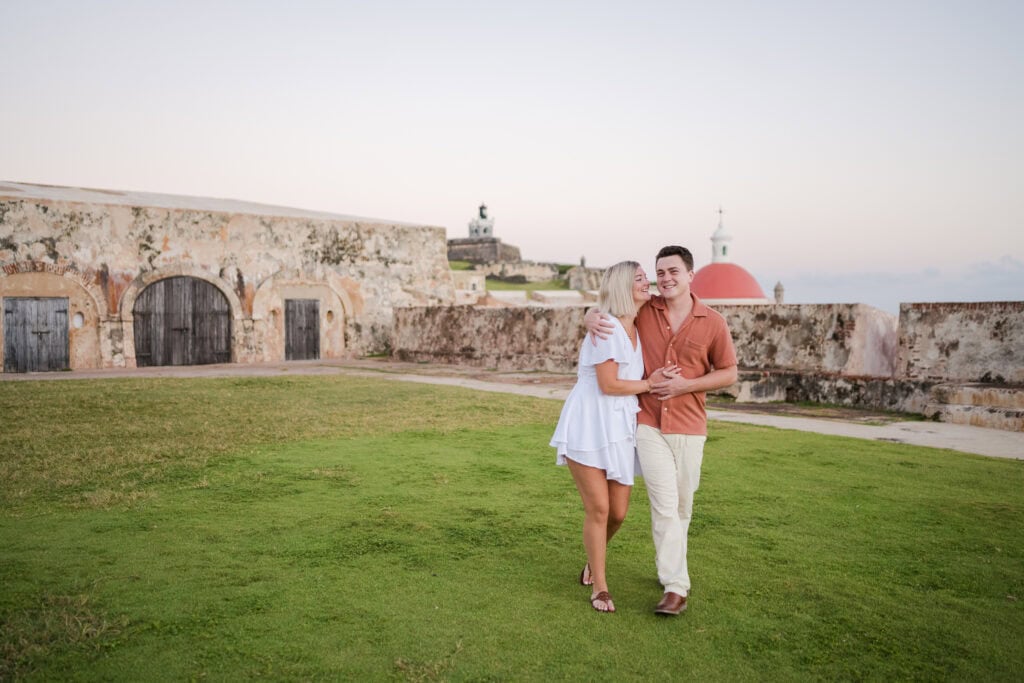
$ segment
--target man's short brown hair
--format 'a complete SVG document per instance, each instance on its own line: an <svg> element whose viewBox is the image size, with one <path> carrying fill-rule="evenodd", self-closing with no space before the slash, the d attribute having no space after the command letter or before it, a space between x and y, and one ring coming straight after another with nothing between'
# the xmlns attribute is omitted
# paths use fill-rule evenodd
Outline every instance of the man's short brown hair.
<svg viewBox="0 0 1024 683"><path fill-rule="evenodd" d="M658 253L656 257L656 262L662 258L675 255L680 256L684 262L688 271L693 271L694 263L692 254L687 248L675 245L670 245L662 248Z"/></svg>

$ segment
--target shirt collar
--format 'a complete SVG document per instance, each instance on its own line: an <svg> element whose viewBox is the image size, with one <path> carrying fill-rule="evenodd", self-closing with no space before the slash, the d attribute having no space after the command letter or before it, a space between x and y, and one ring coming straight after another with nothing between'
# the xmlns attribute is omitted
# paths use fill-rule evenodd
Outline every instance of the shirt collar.
<svg viewBox="0 0 1024 683"><path fill-rule="evenodd" d="M710 310L691 290L690 295L693 302L693 307L690 314L695 317L706 317ZM650 305L655 308L662 310L667 310L666 300L660 295L653 295L650 301Z"/></svg>

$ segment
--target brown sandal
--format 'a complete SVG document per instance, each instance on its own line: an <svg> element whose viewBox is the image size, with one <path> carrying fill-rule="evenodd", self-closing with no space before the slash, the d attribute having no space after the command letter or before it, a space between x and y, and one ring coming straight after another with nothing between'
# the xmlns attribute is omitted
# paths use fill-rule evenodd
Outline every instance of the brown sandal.
<svg viewBox="0 0 1024 683"><path fill-rule="evenodd" d="M596 611L604 613L614 613L615 611L614 605L611 597L608 591L601 591L591 597L590 601L593 608ZM597 604L599 602L603 602L606 608L604 609L600 608Z"/></svg>
<svg viewBox="0 0 1024 683"><path fill-rule="evenodd" d="M579 584L586 586L590 586L594 583L592 575L590 571L590 566L588 562L581 571L579 579Z"/></svg>

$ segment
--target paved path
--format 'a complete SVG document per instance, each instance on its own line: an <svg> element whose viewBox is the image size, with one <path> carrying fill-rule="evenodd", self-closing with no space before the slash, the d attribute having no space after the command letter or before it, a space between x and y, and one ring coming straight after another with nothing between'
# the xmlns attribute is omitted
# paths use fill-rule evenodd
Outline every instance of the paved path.
<svg viewBox="0 0 1024 683"><path fill-rule="evenodd" d="M560 400L564 400L576 378L572 375L545 373L502 373L476 368L396 362L388 360L361 359L253 364L226 364L199 366L93 370L51 373L15 374L0 373L0 381L61 380L137 377L226 377L239 376L346 375L456 386L477 390L507 393ZM1002 458L1024 459L1024 433L936 422L899 421L880 425L859 423L845 420L781 415L743 411L713 409L708 411L710 419L857 438L897 442Z"/></svg>

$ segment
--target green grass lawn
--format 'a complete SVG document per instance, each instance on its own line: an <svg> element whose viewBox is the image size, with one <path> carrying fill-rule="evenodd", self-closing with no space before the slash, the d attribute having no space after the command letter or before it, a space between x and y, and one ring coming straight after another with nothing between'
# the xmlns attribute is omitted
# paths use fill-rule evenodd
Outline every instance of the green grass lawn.
<svg viewBox="0 0 1024 683"><path fill-rule="evenodd" d="M679 618L658 618L650 612L661 594L654 573L645 491L637 485L631 515L610 549L609 577L618 613L594 613L576 579L583 562L580 503L569 476L546 445L561 406L559 402L392 381L332 377L0 382L0 680L240 680L260 677L275 680L1020 680L1024 675L1024 463L907 446L720 423L712 424L691 533L692 606Z"/></svg>
<svg viewBox="0 0 1024 683"><path fill-rule="evenodd" d="M504 291L518 290L531 291L568 290L568 281L563 279L559 279L547 281L520 283L507 282L491 278L487 278L486 283L487 290Z"/></svg>

